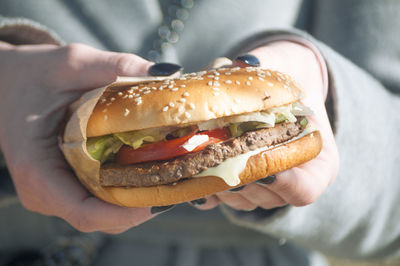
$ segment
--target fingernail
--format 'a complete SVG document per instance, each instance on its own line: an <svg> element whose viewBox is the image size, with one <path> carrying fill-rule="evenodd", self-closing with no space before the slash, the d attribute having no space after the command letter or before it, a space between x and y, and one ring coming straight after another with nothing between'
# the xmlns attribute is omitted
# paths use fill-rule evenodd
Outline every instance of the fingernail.
<svg viewBox="0 0 400 266"><path fill-rule="evenodd" d="M276 180L276 176L275 175L272 175L268 176L262 179L256 181L256 183L263 184L271 184Z"/></svg>
<svg viewBox="0 0 400 266"><path fill-rule="evenodd" d="M168 206L156 206L151 208L151 214L159 214L171 209L176 206L174 205L170 205Z"/></svg>
<svg viewBox="0 0 400 266"><path fill-rule="evenodd" d="M205 204L207 200L205 199L207 198L200 198L192 201L190 201L192 205L196 206L200 206Z"/></svg>
<svg viewBox="0 0 400 266"><path fill-rule="evenodd" d="M149 70L149 74L152 76L168 76L173 74L179 71L181 71L184 69L179 65L171 63L157 63L153 65L152 65Z"/></svg>
<svg viewBox="0 0 400 266"><path fill-rule="evenodd" d="M245 188L245 185L242 186L228 190L230 192L236 192L240 191Z"/></svg>
<svg viewBox="0 0 400 266"><path fill-rule="evenodd" d="M258 58L250 54L247 54L239 56L234 60L240 61L244 63L249 66L253 66L256 67L260 66L260 62Z"/></svg>

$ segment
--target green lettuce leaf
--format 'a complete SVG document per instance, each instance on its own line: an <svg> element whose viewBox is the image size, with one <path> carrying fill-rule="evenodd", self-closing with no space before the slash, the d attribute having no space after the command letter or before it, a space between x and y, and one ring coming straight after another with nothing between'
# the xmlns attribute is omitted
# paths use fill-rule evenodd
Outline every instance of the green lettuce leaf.
<svg viewBox="0 0 400 266"><path fill-rule="evenodd" d="M108 135L106 136L105 136L89 138L86 145L87 145L87 150L93 159L97 160L103 163L109 159L120 149L123 144L120 140L116 138L112 135Z"/></svg>
<svg viewBox="0 0 400 266"><path fill-rule="evenodd" d="M117 133L113 135L123 143L132 147L136 149L143 145L141 144L147 143L151 143L160 141L164 140L166 135L165 132L161 132L160 129L146 129L142 130L138 130L136 131Z"/></svg>

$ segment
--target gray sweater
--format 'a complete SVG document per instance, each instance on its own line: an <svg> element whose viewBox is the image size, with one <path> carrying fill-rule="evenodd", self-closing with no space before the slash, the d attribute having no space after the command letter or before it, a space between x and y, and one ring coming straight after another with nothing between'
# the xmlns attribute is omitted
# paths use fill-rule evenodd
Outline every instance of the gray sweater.
<svg viewBox="0 0 400 266"><path fill-rule="evenodd" d="M226 262L209 250L214 248L232 255L225 247L238 247L236 263L244 251L247 264L252 257L252 265L261 265L268 254L276 258L277 254L297 254L296 248L284 248L286 240L312 250L316 250L332 256L360 259L381 259L399 257L400 215L400 177L400 116L397 112L400 108L400 39L396 34L400 26L400 2L396 0L367 1L359 0L336 0L306 1L286 0L276 1L254 0L251 5L244 1L212 0L195 1L193 5L179 6L166 1L130 1L120 0L111 2L74 0L42 1L2 0L0 5L0 39L12 43L61 43L80 42L104 49L135 53L147 58L180 63L188 71L198 70L216 57L227 54L240 43L267 41L271 38L279 38L283 33L307 39L314 43L326 60L329 70L329 89L333 94L335 135L340 154L340 170L337 179L315 203L305 207L289 207L270 215L260 212L236 212L226 208L221 208L232 223L252 229L251 231L230 225L215 211L204 213L194 212L183 206L166 215L130 231L117 239L135 239L140 242L158 239L155 245L174 244L182 254L194 253L198 255L188 256L193 264L187 262L175 265L202 265L209 259L200 260L201 254L214 255L222 266ZM163 30L174 30L160 26L179 18L183 23L183 30L178 32L175 39L167 40L162 53L157 47ZM212 224L199 232L193 225ZM259 253L245 247L258 246ZM198 251L198 246L207 247L203 253ZM295 30L295 25L309 32ZM280 262L290 260L280 256Z"/></svg>

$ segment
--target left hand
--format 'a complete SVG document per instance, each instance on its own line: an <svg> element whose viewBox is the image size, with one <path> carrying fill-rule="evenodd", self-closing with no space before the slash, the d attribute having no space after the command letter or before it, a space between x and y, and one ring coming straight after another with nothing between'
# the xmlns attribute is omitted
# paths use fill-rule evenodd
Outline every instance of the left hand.
<svg viewBox="0 0 400 266"><path fill-rule="evenodd" d="M334 180L337 174L339 165L338 152L325 107L326 94L323 82L320 65L311 49L296 43L282 41L273 43L255 49L248 53L255 56L259 59L262 68L278 70L289 75L301 85L306 96L301 101L315 112L313 116L308 117L309 123L320 131L323 139L323 147L321 153L314 159L297 167L279 173L274 176L264 179L265 183L255 182L247 185L242 189L235 192L227 191L208 197L205 203L196 207L200 209L211 209L221 203L225 204L237 210L252 210L258 207L269 209L286 205L301 206L313 203L326 189ZM233 65L243 65L242 61L236 60Z"/></svg>

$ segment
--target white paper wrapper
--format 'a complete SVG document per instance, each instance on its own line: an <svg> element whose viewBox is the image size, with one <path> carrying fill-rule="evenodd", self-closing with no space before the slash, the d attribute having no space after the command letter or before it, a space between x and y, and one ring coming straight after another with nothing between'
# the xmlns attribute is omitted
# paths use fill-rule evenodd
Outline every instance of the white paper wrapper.
<svg viewBox="0 0 400 266"><path fill-rule="evenodd" d="M105 201L116 204L121 205L110 193L101 186L99 180L100 162L92 158L87 151L86 146L86 129L89 118L96 104L102 95L107 90L111 90L117 87L133 86L146 81L154 81L167 79L169 77L119 77L115 82L105 87L93 90L84 94L80 99L71 106L71 116L66 125L62 141L61 148L67 160L75 172L82 184L95 195Z"/></svg>

